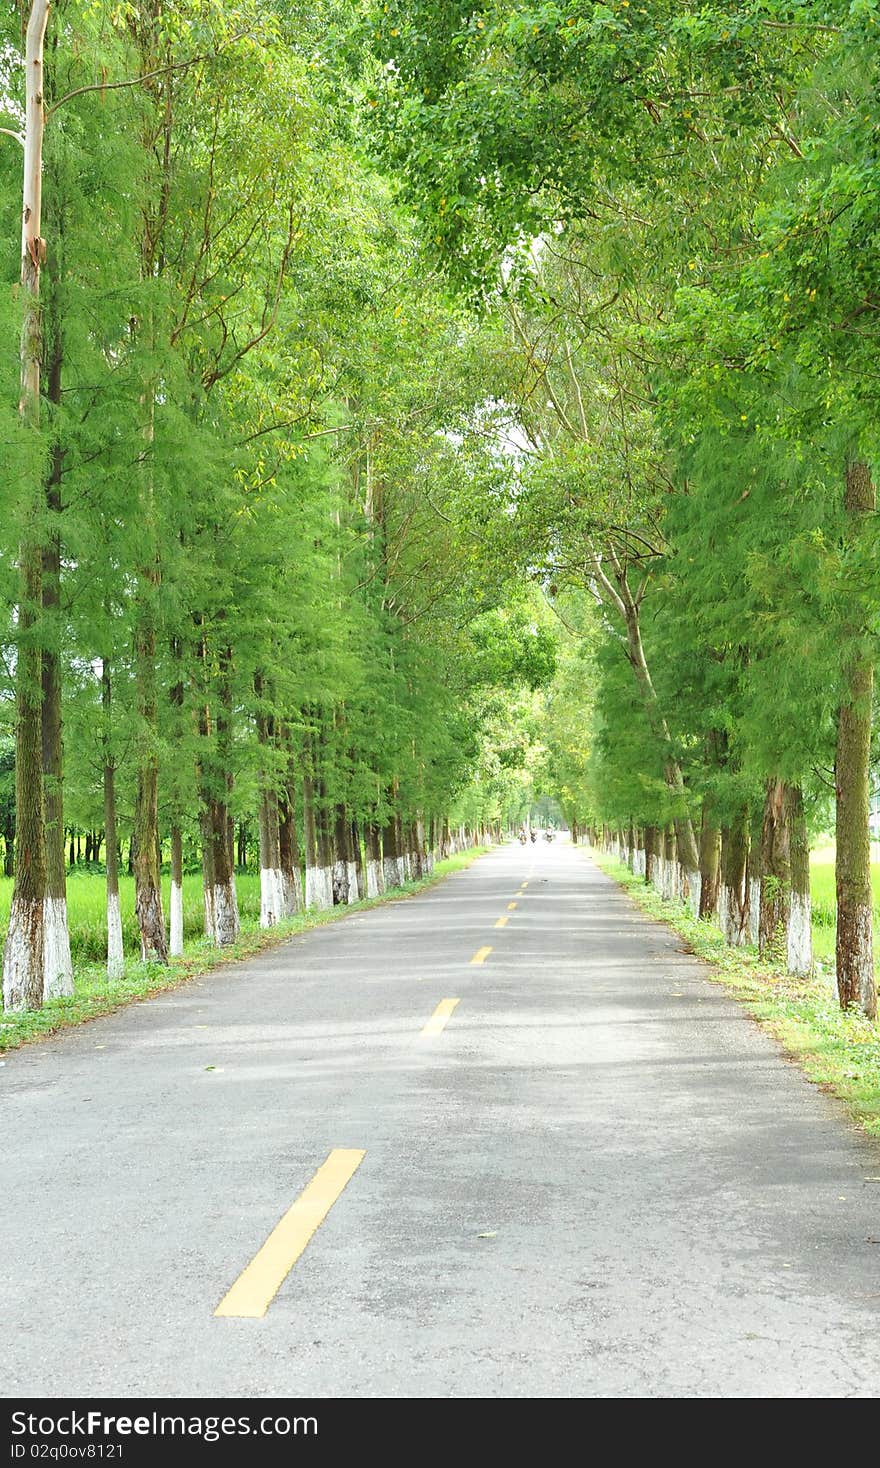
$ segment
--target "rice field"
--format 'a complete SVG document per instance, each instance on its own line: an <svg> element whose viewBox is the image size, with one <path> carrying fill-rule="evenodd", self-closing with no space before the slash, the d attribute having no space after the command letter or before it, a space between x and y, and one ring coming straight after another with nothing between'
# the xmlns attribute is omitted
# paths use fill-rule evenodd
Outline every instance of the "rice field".
<svg viewBox="0 0 880 1468"><path fill-rule="evenodd" d="M101 873L77 871L67 874L67 897L72 959L75 967L100 962L106 957L105 879ZM198 939L205 931L201 873L184 875L183 891L185 940ZM132 957L139 957L140 945L134 907L134 878L120 875L120 902L125 952ZM236 877L240 914L244 924L258 923L260 907L259 874L249 872ZM13 887L12 878L1 878L0 883L0 937L5 938ZM170 875L162 878L163 901L167 920L170 901Z"/></svg>

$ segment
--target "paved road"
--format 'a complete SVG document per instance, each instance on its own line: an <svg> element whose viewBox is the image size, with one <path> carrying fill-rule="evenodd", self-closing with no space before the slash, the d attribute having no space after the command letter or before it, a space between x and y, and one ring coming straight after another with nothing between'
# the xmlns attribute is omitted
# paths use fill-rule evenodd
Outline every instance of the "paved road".
<svg viewBox="0 0 880 1468"><path fill-rule="evenodd" d="M880 1150L851 1130L841 1109L805 1082L661 927L648 922L578 849L543 845L500 849L426 894L316 929L268 955L11 1056L0 1073L3 1148L0 1250L0 1389L6 1395L422 1397L876 1397L880 1286ZM261 1319L216 1317L213 1311L332 1149L364 1149L365 1156ZM461 1000L440 1034L419 1032L444 997Z"/></svg>

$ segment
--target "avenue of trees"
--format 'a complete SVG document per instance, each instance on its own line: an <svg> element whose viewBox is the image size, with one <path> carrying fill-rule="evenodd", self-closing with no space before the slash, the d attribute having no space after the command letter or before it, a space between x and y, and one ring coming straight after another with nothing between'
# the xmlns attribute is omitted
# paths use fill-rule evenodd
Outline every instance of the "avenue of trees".
<svg viewBox="0 0 880 1468"><path fill-rule="evenodd" d="M4 960L4 1004L16 1009L71 990L65 891L67 827L99 832L106 869L109 974L121 971L118 861L132 860L143 959L161 961L182 950L182 871L196 861L204 874L206 933L220 945L237 936L235 863L257 844L265 925L305 907L343 903L429 869L434 854L517 819L535 792L556 795L573 830L616 845L647 878L719 921L732 945L755 941L800 974L810 970L809 833L826 823L836 828L839 1002L876 1014L868 815L880 583L876 513L880 191L877 169L880 2L625 0L360 0L360 4L208 0L107 4L5 4L0 39L0 236L6 243L0 326L4 719L14 751L15 886ZM171 912L162 912L161 863L171 862Z"/></svg>
<svg viewBox="0 0 880 1468"><path fill-rule="evenodd" d="M829 821L836 830L837 984L840 1003L876 1015L869 835L874 667L880 602L875 476L878 453L878 321L880 317L880 175L877 170L880 7L872 0L739 0L717 5L680 0L392 2L371 11L372 96L383 153L460 291L502 316L517 365L510 404L520 435L520 466L505 534L524 571L541 580L569 639L550 704L546 739L570 821L598 831L698 914L717 913L732 945L755 939L800 974L811 968L808 831Z"/></svg>
<svg viewBox="0 0 880 1468"><path fill-rule="evenodd" d="M463 482L470 498L491 498L504 471L487 403L504 368L503 338L463 310L426 260L411 221L358 139L348 78L321 51L325 17L261 3L58 4L6 5L0 51L0 238L5 240L0 398L3 510L0 538L7 745L14 753L15 884L3 966L3 1004L12 1011L73 990L65 884L68 827L89 830L93 858L106 866L108 974L118 977L124 964L119 898L119 859L133 868L142 959L161 963L183 950L183 868L202 865L207 935L220 946L237 939L236 863L258 854L264 926L302 909L350 902L429 871L434 855L471 842L499 815L499 771L477 782L486 720L503 726L503 703L551 674L553 642L529 610L533 594L481 565L473 527L454 512ZM161 863L171 865L171 912L162 911Z"/></svg>

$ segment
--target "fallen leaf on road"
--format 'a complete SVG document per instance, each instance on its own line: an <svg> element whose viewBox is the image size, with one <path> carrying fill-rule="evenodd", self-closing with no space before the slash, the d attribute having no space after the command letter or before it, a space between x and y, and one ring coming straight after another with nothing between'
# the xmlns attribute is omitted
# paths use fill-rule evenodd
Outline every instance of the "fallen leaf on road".
<svg viewBox="0 0 880 1468"><path fill-rule="evenodd" d="M486 1232L482 1232L477 1235L478 1238L493 1238L497 1236L497 1231L488 1231Z"/></svg>

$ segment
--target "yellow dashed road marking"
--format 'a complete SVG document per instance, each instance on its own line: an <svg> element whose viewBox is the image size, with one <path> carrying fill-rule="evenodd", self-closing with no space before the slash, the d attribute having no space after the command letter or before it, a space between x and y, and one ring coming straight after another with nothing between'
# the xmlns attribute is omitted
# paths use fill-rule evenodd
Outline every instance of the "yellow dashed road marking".
<svg viewBox="0 0 880 1468"><path fill-rule="evenodd" d="M507 915L503 915L496 920L495 925L494 923L495 928L503 928L508 923L509 919Z"/></svg>
<svg viewBox="0 0 880 1468"><path fill-rule="evenodd" d="M460 1001L459 997L441 1000L431 1017L420 1032L422 1036L429 1036L438 1034L442 1032L456 1007Z"/></svg>
<svg viewBox="0 0 880 1468"><path fill-rule="evenodd" d="M473 965L482 964L488 956L493 950L491 946L486 946L479 949L469 962Z"/></svg>
<svg viewBox="0 0 880 1468"><path fill-rule="evenodd" d="M363 1160L366 1151L358 1149L333 1149L307 1186L277 1224L252 1260L246 1267L221 1301L214 1314L221 1317L262 1318L287 1275Z"/></svg>

